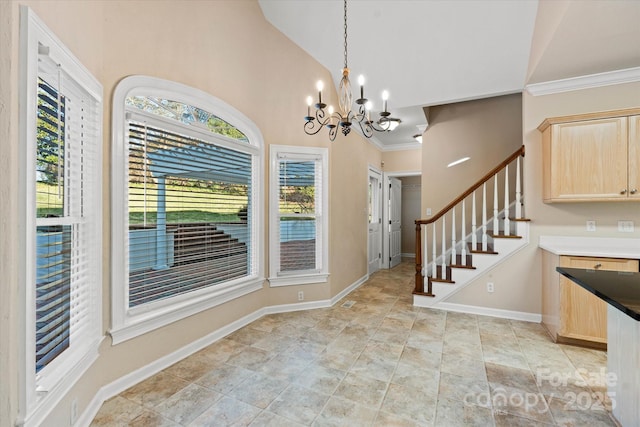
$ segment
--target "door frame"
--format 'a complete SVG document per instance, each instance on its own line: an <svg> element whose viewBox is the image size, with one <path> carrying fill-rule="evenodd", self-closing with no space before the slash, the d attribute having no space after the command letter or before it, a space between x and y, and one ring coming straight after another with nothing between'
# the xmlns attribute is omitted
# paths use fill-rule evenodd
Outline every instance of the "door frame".
<svg viewBox="0 0 640 427"><path fill-rule="evenodd" d="M378 269L382 269L384 256L383 250L384 236L384 218L383 218L385 202L384 201L383 189L384 185L384 175L381 170L371 165L368 166L367 181L367 188L368 188L372 174L377 175L380 183L380 187L378 191L378 216L381 220L381 231L380 237L382 240L380 244L381 259L379 261ZM367 273L368 275L372 273L369 269L369 265L370 255L369 251L371 246L370 243L368 212L367 213ZM369 208L369 200L367 203L367 208Z"/></svg>
<svg viewBox="0 0 640 427"><path fill-rule="evenodd" d="M390 193L389 188L390 182L389 178L399 178L413 176L422 176L422 171L407 171L403 172L383 172L383 212L382 221L383 225L382 230L383 239L382 252L382 262L381 269L389 269L390 263L389 257L390 251L390 245L389 238L390 240L389 223L389 213Z"/></svg>

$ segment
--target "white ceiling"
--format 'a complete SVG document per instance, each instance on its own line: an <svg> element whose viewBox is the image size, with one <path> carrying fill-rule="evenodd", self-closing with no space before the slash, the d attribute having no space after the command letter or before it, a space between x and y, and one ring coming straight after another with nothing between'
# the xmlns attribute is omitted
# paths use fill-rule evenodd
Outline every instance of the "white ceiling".
<svg viewBox="0 0 640 427"><path fill-rule="evenodd" d="M524 91L525 83L551 80L640 65L640 0L584 0L566 1L508 0L351 0L348 4L348 64L352 74L352 85L356 86L356 75L365 75L365 97L374 101L374 111L381 108L380 94L384 88L390 92L389 107L393 117L402 119L402 125L392 132L376 134L374 142L384 149L396 149L416 144L411 137L419 131L415 126L427 123L422 107ZM267 20L332 72L337 86L343 64L343 2L339 0L258 0ZM539 5L546 33L537 33L545 45L532 52L532 43ZM309 93L300 94L300 99L315 93L314 84L319 76L309 76Z"/></svg>

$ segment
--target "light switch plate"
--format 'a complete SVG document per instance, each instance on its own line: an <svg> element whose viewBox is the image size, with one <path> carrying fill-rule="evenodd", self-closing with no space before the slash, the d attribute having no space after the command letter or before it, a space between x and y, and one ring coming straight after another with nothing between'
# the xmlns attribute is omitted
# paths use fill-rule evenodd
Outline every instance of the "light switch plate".
<svg viewBox="0 0 640 427"><path fill-rule="evenodd" d="M597 231L596 230L596 221L594 220L587 220L586 223L586 231L593 232Z"/></svg>

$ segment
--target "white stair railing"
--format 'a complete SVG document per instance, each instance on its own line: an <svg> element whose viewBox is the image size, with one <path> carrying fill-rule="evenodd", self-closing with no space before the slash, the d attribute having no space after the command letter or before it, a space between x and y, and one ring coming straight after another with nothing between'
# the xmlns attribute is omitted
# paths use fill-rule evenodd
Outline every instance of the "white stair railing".
<svg viewBox="0 0 640 427"><path fill-rule="evenodd" d="M524 145L455 200L431 218L416 220L416 281L415 294L432 296L431 281L449 282L454 279L451 274L451 265L459 267L471 267L466 260L469 255L468 241L471 245L471 254L478 252L492 253L494 249L491 245L494 237L488 236L487 229L488 224L493 224L492 236L513 237L511 228L510 209L511 200L514 200L514 212L516 220L522 219L521 157L524 157ZM499 175L504 170L504 193L502 209L500 210ZM493 207L492 218L487 219L487 212L489 208L487 204L488 196L492 197ZM477 204L476 191L482 186L482 199L479 214ZM451 211L450 236L447 238L447 215ZM493 194L488 195L487 181L493 179ZM516 173L510 178L509 165L515 162ZM423 276L427 276L428 287L425 292ZM471 212L467 212L467 201L470 197ZM471 229L471 233L467 234L468 225ZM448 238L452 245L447 248ZM459 253L461 262L456 261ZM479 216L482 217L478 226ZM481 246L477 247L480 239ZM431 228L429 233L429 223Z"/></svg>

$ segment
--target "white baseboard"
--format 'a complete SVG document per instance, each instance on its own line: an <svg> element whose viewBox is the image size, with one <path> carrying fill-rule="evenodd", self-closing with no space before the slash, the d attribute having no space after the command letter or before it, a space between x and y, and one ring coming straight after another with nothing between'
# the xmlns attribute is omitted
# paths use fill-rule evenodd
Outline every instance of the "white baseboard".
<svg viewBox="0 0 640 427"><path fill-rule="evenodd" d="M415 259L415 253L401 253L401 257L404 258L411 258Z"/></svg>
<svg viewBox="0 0 640 427"><path fill-rule="evenodd" d="M280 313L331 307L345 296L362 285L368 280L369 276L365 275L339 293L331 299L279 305L264 307L233 322L175 351L100 388L87 407L80 416L74 426L89 426L97 414L100 408L105 401L121 393L127 389L221 339L267 314Z"/></svg>
<svg viewBox="0 0 640 427"><path fill-rule="evenodd" d="M508 319L539 323L543 320L541 314L500 309L452 303L440 302L430 308L440 309L448 311L489 316Z"/></svg>

